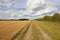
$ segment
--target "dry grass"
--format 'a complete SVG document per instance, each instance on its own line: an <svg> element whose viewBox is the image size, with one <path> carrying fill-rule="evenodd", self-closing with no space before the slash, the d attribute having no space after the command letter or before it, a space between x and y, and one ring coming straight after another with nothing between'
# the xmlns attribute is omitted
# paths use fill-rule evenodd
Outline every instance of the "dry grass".
<svg viewBox="0 0 60 40"><path fill-rule="evenodd" d="M51 22L43 21L39 21L37 22L44 31L49 34L50 37L51 35L52 40L60 40L60 22Z"/></svg>
<svg viewBox="0 0 60 40"><path fill-rule="evenodd" d="M27 24L30 22L28 21L0 21L0 40L10 40L13 35L14 35L22 28Z"/></svg>

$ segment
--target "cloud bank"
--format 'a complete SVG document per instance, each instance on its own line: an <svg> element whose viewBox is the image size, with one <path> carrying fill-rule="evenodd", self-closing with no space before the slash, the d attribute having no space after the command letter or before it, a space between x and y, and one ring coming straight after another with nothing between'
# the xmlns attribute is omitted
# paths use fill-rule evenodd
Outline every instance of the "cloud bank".
<svg viewBox="0 0 60 40"><path fill-rule="evenodd" d="M53 12L57 12L58 11L59 13L60 9L60 0L0 0L0 19L17 19L22 18L20 19L24 18L33 19L39 18L45 16L41 14L48 14Z"/></svg>
<svg viewBox="0 0 60 40"><path fill-rule="evenodd" d="M27 10L29 10L24 12L26 12L26 14L27 12L30 17L30 19L35 19L35 16L37 18L41 17L41 14L46 14L46 13L58 11L56 10L58 9L52 6L48 5L47 4L45 0L28 0L27 3ZM38 15L38 16L37 17L37 15ZM42 15L42 16L43 16L44 15Z"/></svg>

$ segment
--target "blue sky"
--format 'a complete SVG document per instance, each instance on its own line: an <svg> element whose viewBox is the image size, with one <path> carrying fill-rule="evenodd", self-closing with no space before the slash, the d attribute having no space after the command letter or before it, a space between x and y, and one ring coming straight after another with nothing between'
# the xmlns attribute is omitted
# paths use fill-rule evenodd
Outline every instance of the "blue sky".
<svg viewBox="0 0 60 40"><path fill-rule="evenodd" d="M43 15L41 14L46 14L47 12L47 14L51 13L51 15L56 12L60 12L60 0L0 0L0 19L19 19L20 17L20 19L24 18L33 19L39 18L45 16Z"/></svg>

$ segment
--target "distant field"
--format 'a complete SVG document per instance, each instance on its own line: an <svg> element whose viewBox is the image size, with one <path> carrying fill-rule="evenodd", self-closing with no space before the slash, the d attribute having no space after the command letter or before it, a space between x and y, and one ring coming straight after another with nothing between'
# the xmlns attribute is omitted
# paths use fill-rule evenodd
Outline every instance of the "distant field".
<svg viewBox="0 0 60 40"><path fill-rule="evenodd" d="M27 24L30 22L28 21L0 21L0 40L10 40L13 35L14 35L22 28Z"/></svg>
<svg viewBox="0 0 60 40"><path fill-rule="evenodd" d="M53 39L51 40L60 40L60 22L51 22L43 21L39 21L37 22L40 27Z"/></svg>

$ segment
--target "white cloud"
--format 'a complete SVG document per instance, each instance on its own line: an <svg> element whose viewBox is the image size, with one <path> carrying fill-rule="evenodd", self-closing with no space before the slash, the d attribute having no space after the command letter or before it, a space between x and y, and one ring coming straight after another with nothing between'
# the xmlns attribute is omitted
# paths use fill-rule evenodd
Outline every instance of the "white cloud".
<svg viewBox="0 0 60 40"><path fill-rule="evenodd" d="M28 0L27 3L27 8L32 10L33 9L38 8L36 7L40 7L45 4L45 1L43 0Z"/></svg>
<svg viewBox="0 0 60 40"><path fill-rule="evenodd" d="M56 6L60 6L60 1L59 0L29 0L27 1L27 4L26 4L27 6L25 11L17 11L17 10L15 10L15 8L17 9L17 8L20 8L20 6L21 6L21 8L26 5L23 5L24 3L22 3L20 4L18 0L15 0L15 1L11 2L11 0L0 0L0 7L4 6L3 7L7 7L8 8L12 7L12 10L10 9L9 10L0 10L0 16L1 18L5 18L9 16L9 18L13 18L16 19L16 18L28 18L31 19L32 17L34 20L35 18L39 18L41 14L49 13L49 12L54 12L57 11L57 7ZM20 5L23 5L23 6ZM39 15L37 16L37 15ZM3 17L4 16L4 17Z"/></svg>
<svg viewBox="0 0 60 40"><path fill-rule="evenodd" d="M28 10L24 11L24 15L29 15L30 18L31 16L34 20L34 17L37 18L38 18L37 15L46 14L46 13L55 12L57 11L57 7L56 9L55 7L50 4L52 3L48 4L49 2L46 0L28 0L27 3L27 9ZM44 9L42 9L40 8L44 7ZM36 10L38 7L38 11ZM39 11L39 9L40 9L40 10ZM33 15L33 13L34 13L34 14ZM35 16L36 16L37 17L35 17ZM27 18L28 18L28 17L27 16Z"/></svg>
<svg viewBox="0 0 60 40"><path fill-rule="evenodd" d="M22 18L23 12L24 11L20 11L12 10L3 10L5 11L1 10L0 11L0 19L7 19L7 18L10 19L17 19ZM8 17L9 17L10 18L8 18Z"/></svg>
<svg viewBox="0 0 60 40"><path fill-rule="evenodd" d="M39 8L43 6L44 4L45 6L45 0L28 0L27 3L27 9L28 10L24 11L23 16L26 15L27 17L26 18L32 19L30 18L32 17L37 15L35 15L36 13L35 12L37 11L33 11L37 8ZM25 18L26 17L24 17L24 18ZM34 18L35 18L36 17L34 17Z"/></svg>
<svg viewBox="0 0 60 40"><path fill-rule="evenodd" d="M34 15L38 15L45 14L51 12L56 12L57 10L57 9L52 7L48 7L44 10L39 11Z"/></svg>
<svg viewBox="0 0 60 40"><path fill-rule="evenodd" d="M34 11L32 10L28 10L24 11L23 15L29 15Z"/></svg>

